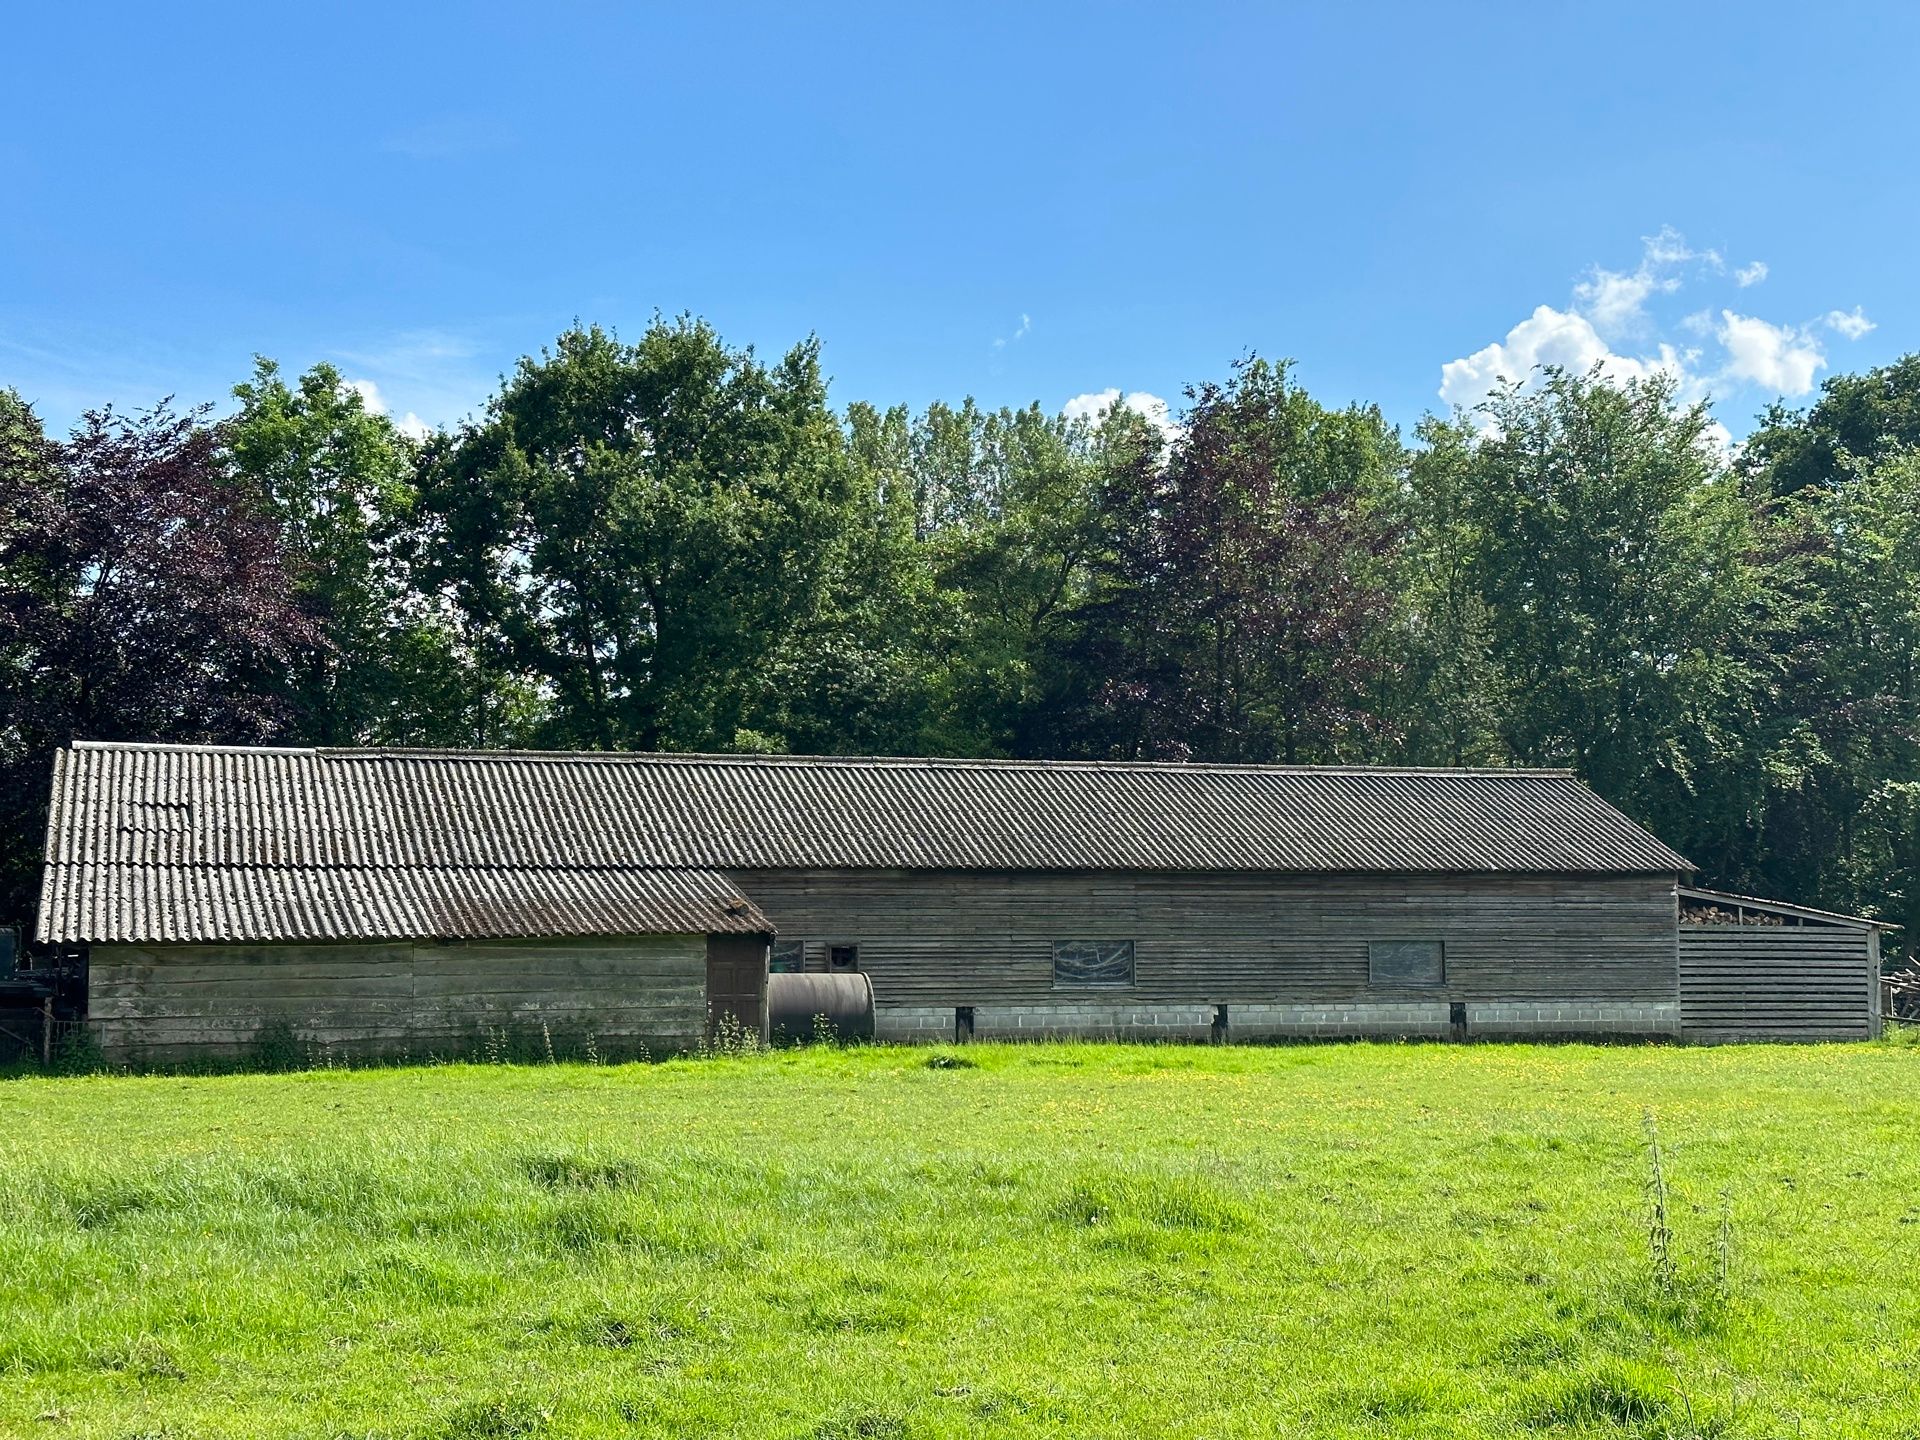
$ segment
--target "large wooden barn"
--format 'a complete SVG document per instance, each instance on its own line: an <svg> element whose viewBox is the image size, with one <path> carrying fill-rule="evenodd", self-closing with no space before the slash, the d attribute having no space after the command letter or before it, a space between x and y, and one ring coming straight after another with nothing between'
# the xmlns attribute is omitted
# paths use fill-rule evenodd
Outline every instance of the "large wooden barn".
<svg viewBox="0 0 1920 1440"><path fill-rule="evenodd" d="M881 1039L1104 1036L1250 1040L1327 1035L1470 1037L1587 1034L1717 1038L1867 1036L1877 1027L1877 937L1872 923L1683 890L1689 863L1565 772L158 746L81 743L59 753L55 770L38 938L86 967L87 1022L110 1057L149 1064L246 1051L276 1038L340 1054L456 1054L511 1034L609 1054L691 1048L720 1011L763 1029L768 971L845 971L869 976Z"/></svg>

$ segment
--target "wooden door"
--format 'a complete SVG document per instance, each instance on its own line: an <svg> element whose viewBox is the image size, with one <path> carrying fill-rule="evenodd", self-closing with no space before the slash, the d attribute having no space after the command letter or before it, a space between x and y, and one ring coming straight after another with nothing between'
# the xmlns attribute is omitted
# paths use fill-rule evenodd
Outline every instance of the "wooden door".
<svg viewBox="0 0 1920 1440"><path fill-rule="evenodd" d="M711 1032L723 1016L729 1016L747 1033L765 1040L768 1036L766 1003L769 941L766 936L714 935L708 937L707 970L708 1027Z"/></svg>

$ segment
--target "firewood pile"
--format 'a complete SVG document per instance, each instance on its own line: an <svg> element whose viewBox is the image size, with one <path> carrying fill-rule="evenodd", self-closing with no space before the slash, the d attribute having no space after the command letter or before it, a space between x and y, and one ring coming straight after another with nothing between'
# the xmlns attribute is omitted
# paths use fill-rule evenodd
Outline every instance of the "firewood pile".
<svg viewBox="0 0 1920 1440"><path fill-rule="evenodd" d="M1753 909L1738 910L1720 905L1702 904L1682 907L1680 923L1690 925L1720 925L1779 926L1784 924L1784 917Z"/></svg>

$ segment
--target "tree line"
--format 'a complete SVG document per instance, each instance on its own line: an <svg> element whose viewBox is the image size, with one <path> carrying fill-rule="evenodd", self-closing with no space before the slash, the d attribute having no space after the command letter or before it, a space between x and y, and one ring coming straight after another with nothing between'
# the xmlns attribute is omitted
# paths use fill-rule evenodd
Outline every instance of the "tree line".
<svg viewBox="0 0 1920 1440"><path fill-rule="evenodd" d="M1121 405L1091 421L1026 409L832 407L814 341L769 363L687 317L653 322L635 342L580 326L518 365L475 420L414 442L324 364L292 379L262 359L221 420L206 409L91 413L58 438L14 392L0 391L0 876L6 914L26 918L35 897L51 750L71 739L1109 758L1247 762L1566 766L1699 864L1708 883L1919 924L1920 357L1830 381L1808 409L1771 408L1731 456L1714 444L1710 416L1661 378L1626 384L1552 369L1498 393L1475 414L1428 417L1406 438L1374 408L1316 402L1283 364L1250 357L1190 390L1178 425L1164 431Z"/></svg>

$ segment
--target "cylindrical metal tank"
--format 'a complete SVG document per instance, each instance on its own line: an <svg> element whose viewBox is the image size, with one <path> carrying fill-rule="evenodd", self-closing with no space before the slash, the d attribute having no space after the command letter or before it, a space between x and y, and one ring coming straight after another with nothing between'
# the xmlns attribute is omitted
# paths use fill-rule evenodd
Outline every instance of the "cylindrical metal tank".
<svg viewBox="0 0 1920 1440"><path fill-rule="evenodd" d="M777 1044L809 1041L819 1036L840 1040L871 1039L874 1033L874 1001L870 977L860 972L837 973L775 973L768 976L768 1013L771 1038Z"/></svg>

